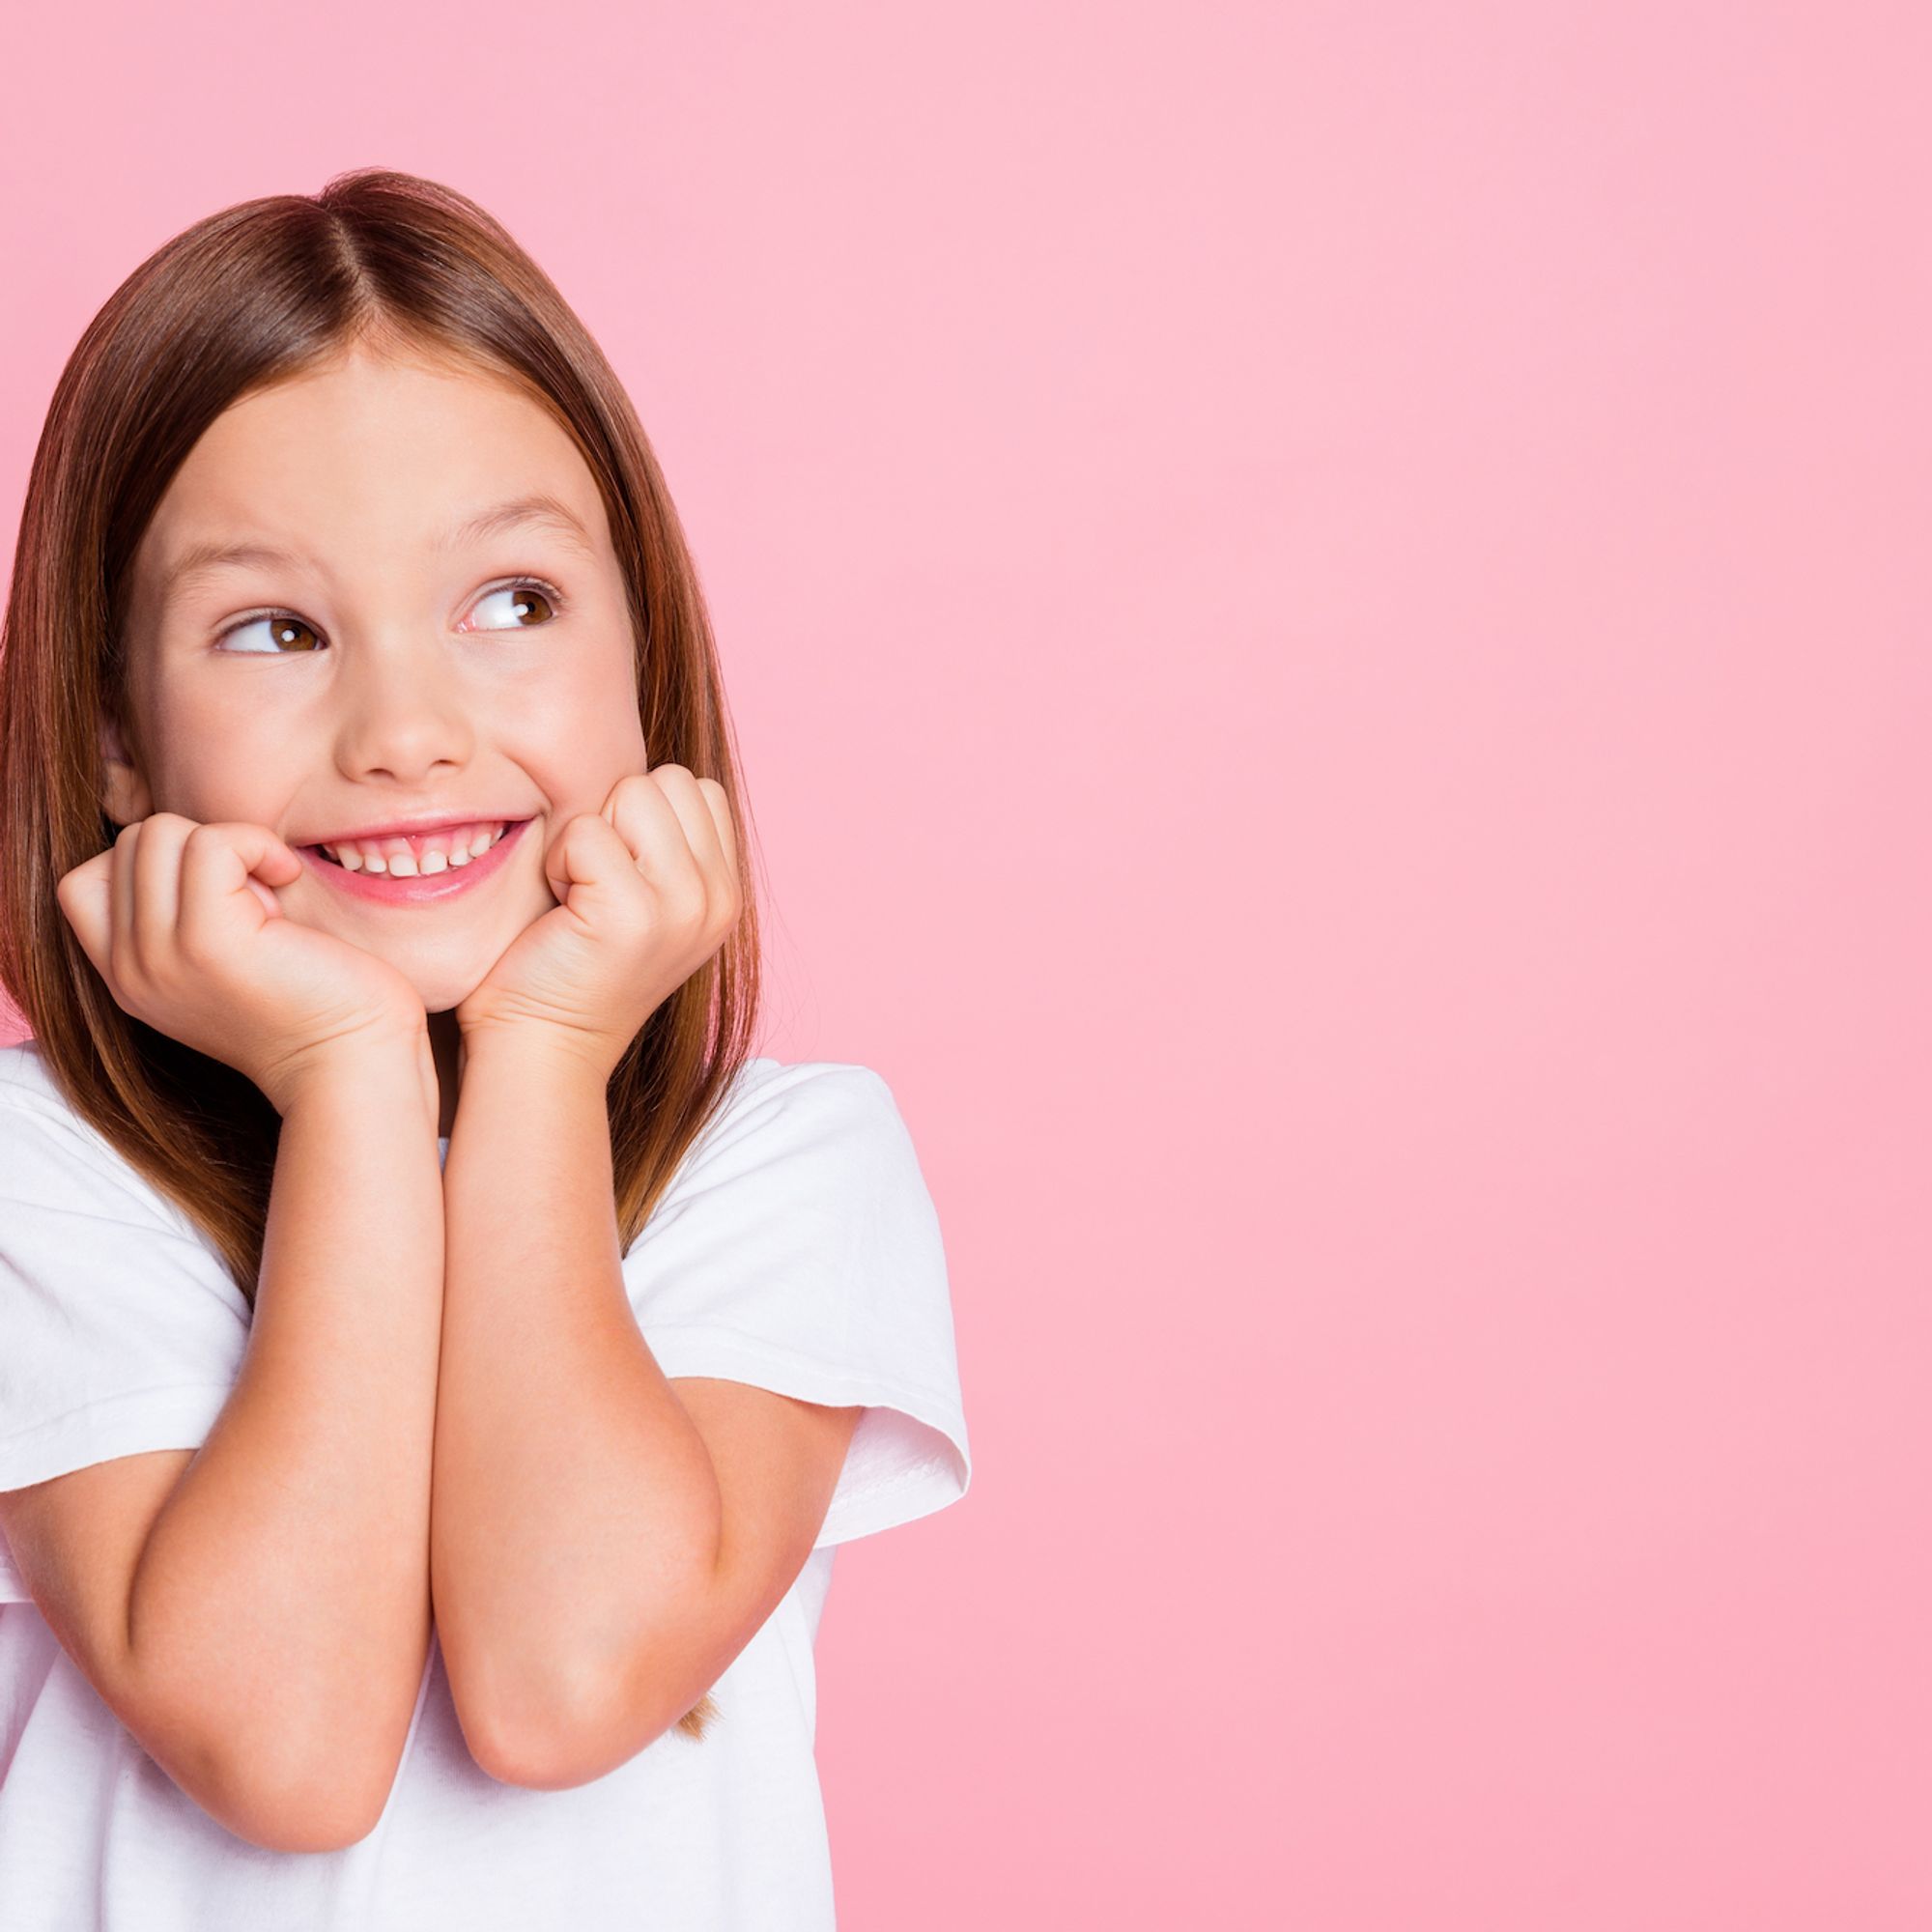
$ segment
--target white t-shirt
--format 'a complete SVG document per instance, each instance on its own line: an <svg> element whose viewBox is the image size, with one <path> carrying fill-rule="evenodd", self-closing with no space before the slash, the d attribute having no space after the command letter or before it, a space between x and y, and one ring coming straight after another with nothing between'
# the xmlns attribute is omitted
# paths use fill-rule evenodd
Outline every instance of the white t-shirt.
<svg viewBox="0 0 1932 1932"><path fill-rule="evenodd" d="M821 1533L800 1577L711 1690L721 1713L698 1741L673 1728L608 1776L565 1791L541 1791L496 1782L468 1754L434 1639L398 1774L374 1833L339 1851L287 1854L259 1848L217 1824L156 1765L60 1647L0 1543L0 1925L8 1932L821 1932L835 1923L829 1845L816 1771L814 1643L837 1544L928 1515L965 1494L971 1474L941 1234L910 1137L886 1081L861 1065L748 1061L621 1264L633 1311L665 1375L733 1378L818 1404L865 1406ZM232 1389L246 1342L249 1307L200 1230L68 1107L30 1039L0 1049L0 1491L131 1453L201 1446Z"/></svg>

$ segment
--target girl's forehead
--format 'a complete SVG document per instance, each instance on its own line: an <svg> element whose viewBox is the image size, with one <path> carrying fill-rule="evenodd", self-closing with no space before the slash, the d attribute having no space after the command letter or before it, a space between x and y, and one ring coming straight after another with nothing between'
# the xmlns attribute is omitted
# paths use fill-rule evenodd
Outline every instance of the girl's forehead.
<svg viewBox="0 0 1932 1932"><path fill-rule="evenodd" d="M602 495L577 443L548 412L499 376L459 368L362 361L311 373L239 399L211 423L172 479L144 538L143 551L166 592L222 553L240 559L285 564L297 536L327 546L331 532L356 545L377 534L385 548L418 549L435 560L520 528L607 555L609 528Z"/></svg>
<svg viewBox="0 0 1932 1932"><path fill-rule="evenodd" d="M176 479L184 484L228 461L265 462L285 472L292 461L311 466L318 460L392 462L417 448L443 461L454 448L485 461L496 455L582 464L581 452L555 416L526 386L494 371L470 365L395 361L359 355L299 372L249 390L227 404L201 433ZM280 440L295 434L306 439L300 452L281 448Z"/></svg>

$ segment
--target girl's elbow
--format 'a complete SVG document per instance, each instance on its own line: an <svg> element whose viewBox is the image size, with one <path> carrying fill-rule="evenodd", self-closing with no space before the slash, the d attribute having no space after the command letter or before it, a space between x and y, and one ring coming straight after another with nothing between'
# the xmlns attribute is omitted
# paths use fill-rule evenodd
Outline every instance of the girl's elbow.
<svg viewBox="0 0 1932 1932"><path fill-rule="evenodd" d="M263 1849L277 1852L327 1852L347 1849L370 1835L385 1809L397 1766L390 1766L387 1779L354 1774L337 1765L311 1776L293 1777L239 1769L199 1802L228 1832Z"/></svg>
<svg viewBox="0 0 1932 1932"><path fill-rule="evenodd" d="M674 1665L665 1648L645 1644L633 1667L608 1666L579 1678L572 1690L555 1692L540 1709L527 1706L520 1722L473 1717L458 1711L466 1739L478 1767L498 1782L545 1792L570 1789L610 1774L656 1742L703 1701L706 1687L687 1688L688 1669Z"/></svg>

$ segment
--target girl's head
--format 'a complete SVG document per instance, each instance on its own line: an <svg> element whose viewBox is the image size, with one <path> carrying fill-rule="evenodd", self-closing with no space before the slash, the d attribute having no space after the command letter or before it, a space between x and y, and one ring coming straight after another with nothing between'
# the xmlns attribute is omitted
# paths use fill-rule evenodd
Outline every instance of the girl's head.
<svg viewBox="0 0 1932 1932"><path fill-rule="evenodd" d="M441 1013L467 995L520 931L554 904L542 866L551 836L628 774L671 761L723 783L741 833L743 916L723 950L650 1018L611 1081L620 1226L632 1236L750 1047L757 1001L757 942L749 831L703 600L671 500L627 395L600 351L544 274L492 217L454 190L390 170L338 176L318 196L270 196L213 214L166 244L130 275L89 326L59 382L29 479L0 666L0 975L74 1106L201 1223L252 1294L277 1122L248 1082L121 1011L59 911L59 878L113 843L119 826L156 811L260 822L296 846L430 814L532 820L495 877L432 908L370 904L312 867L278 895L285 913L382 954Z"/></svg>
<svg viewBox="0 0 1932 1932"><path fill-rule="evenodd" d="M310 197L268 197L199 223L136 271L98 317L61 381L34 473L10 623L14 731L32 725L37 746L13 745L8 793L46 791L54 876L151 811L260 822L298 846L429 814L534 820L490 886L429 909L372 904L311 870L280 895L286 916L336 931L402 969L436 1012L463 999L520 930L553 904L541 863L550 835L627 774L671 760L732 786L708 625L672 505L622 386L551 283L490 216L451 190L391 172L361 171ZM55 913L30 857L23 886Z"/></svg>

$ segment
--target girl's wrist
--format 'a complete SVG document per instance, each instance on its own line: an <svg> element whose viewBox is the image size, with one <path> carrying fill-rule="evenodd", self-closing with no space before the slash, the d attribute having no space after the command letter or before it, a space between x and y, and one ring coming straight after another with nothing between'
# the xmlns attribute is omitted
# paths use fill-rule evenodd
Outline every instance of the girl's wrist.
<svg viewBox="0 0 1932 1932"><path fill-rule="evenodd" d="M604 1092L623 1051L603 1037L568 1026L531 1019L479 1022L461 1028L465 1084L478 1067L512 1064L530 1071L559 1072L568 1078L580 1078Z"/></svg>
<svg viewBox="0 0 1932 1932"><path fill-rule="evenodd" d="M314 1043L285 1054L272 1065L250 1075L280 1115L284 1115L312 1091L382 1081L400 1068L412 1080L419 1079L422 1050L428 1044L426 1020L412 1029L405 1024L385 1031L362 1030Z"/></svg>
<svg viewBox="0 0 1932 1932"><path fill-rule="evenodd" d="M327 1108L346 1094L361 1107L389 1105L392 1100L418 1100L426 1107L428 1122L435 1123L434 1093L424 1088L424 1068L434 1077L425 1028L419 1042L401 1035L391 1038L346 1039L307 1053L277 1067L273 1074L256 1082L285 1121L297 1108Z"/></svg>

